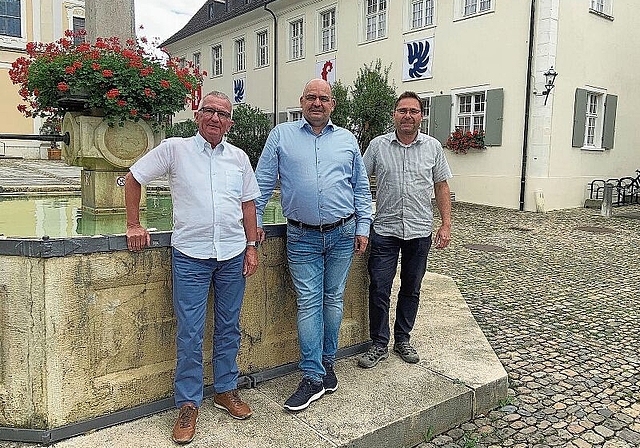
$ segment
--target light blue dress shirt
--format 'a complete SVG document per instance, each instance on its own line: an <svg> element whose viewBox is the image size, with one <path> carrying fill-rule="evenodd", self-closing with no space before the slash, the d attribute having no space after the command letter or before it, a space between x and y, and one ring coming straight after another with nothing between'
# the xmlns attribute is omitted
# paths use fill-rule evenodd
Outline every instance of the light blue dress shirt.
<svg viewBox="0 0 640 448"><path fill-rule="evenodd" d="M145 185L154 179L167 174L170 185L173 208L173 231L171 241L173 247L188 256L201 259L215 258L222 261L235 257L246 249L246 239L243 224L242 203L255 199L260 193L249 159L245 152L227 142L222 142L213 148L198 134L190 138L169 138L138 160L129 170L140 184Z"/></svg>
<svg viewBox="0 0 640 448"><path fill-rule="evenodd" d="M256 175L261 195L256 201L258 227L262 227L262 220L265 207L279 179L281 184L281 197L283 213L286 218L312 225L322 225L334 223L350 215L355 213L357 235L368 236L372 219L372 202L367 174L357 141L353 134L346 129L333 125L330 121L319 135L314 134L309 123L304 118L297 121L278 124L270 133L257 166Z"/></svg>

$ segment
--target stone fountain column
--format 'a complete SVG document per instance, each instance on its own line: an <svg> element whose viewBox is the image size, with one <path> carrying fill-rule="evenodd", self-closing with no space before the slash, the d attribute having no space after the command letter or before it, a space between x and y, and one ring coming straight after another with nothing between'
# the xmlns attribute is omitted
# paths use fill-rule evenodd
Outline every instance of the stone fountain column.
<svg viewBox="0 0 640 448"><path fill-rule="evenodd" d="M84 115L77 112L67 112L62 122L62 134L68 132L70 136L70 143L63 145L62 156L66 163L83 168L81 178L82 210L96 215L125 211L124 188L124 177L133 163L152 148L158 145L163 137L162 132L154 132L149 123L142 120L136 122L126 121L124 126L109 126L104 118ZM141 206L146 206L146 190L142 189Z"/></svg>

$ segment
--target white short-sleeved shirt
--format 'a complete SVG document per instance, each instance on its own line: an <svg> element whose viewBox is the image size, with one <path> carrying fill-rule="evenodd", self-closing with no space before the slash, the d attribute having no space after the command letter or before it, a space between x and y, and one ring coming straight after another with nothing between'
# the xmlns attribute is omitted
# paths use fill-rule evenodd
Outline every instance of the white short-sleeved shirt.
<svg viewBox="0 0 640 448"><path fill-rule="evenodd" d="M202 259L215 258L222 261L238 256L246 247L246 239L243 224L242 203L255 199L261 194L248 157L242 150L226 142L222 142L213 148L200 134L190 138L170 138L165 140L131 166L130 172L142 186L163 175L168 175L173 205L173 232L171 240L172 246L190 257Z"/></svg>

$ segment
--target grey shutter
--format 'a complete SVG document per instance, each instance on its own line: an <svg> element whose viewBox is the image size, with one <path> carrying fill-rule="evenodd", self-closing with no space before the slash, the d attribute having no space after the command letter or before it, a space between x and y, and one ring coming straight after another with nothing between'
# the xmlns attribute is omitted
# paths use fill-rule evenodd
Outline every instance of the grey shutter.
<svg viewBox="0 0 640 448"><path fill-rule="evenodd" d="M287 121L287 112L279 112L278 115L278 123L282 123Z"/></svg>
<svg viewBox="0 0 640 448"><path fill-rule="evenodd" d="M486 92L486 112L485 135L485 145L490 146L500 146L502 142L503 110L504 93L502 89L493 89Z"/></svg>
<svg viewBox="0 0 640 448"><path fill-rule="evenodd" d="M451 95L441 95L432 97L432 101L430 113L430 119L429 128L430 134L444 145L449 137L451 130Z"/></svg>
<svg viewBox="0 0 640 448"><path fill-rule="evenodd" d="M602 144L602 147L608 149L612 149L614 142L615 127L615 123L617 104L617 95L606 95L605 101L604 120Z"/></svg>
<svg viewBox="0 0 640 448"><path fill-rule="evenodd" d="M583 89L576 89L575 95L574 106L573 131L572 138L572 147L582 147L584 144L587 103L587 91Z"/></svg>

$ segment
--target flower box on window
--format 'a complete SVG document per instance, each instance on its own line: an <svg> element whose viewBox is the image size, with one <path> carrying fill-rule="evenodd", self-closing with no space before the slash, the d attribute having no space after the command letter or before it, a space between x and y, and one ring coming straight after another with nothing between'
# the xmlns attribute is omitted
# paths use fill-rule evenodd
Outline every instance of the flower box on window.
<svg viewBox="0 0 640 448"><path fill-rule="evenodd" d="M486 148L484 141L485 134L484 130L464 131L457 127L451 134L444 145L455 153L466 154L469 150L474 149L480 150Z"/></svg>

